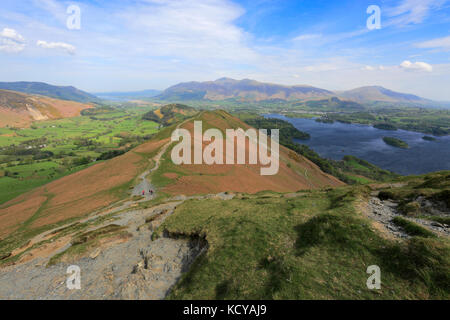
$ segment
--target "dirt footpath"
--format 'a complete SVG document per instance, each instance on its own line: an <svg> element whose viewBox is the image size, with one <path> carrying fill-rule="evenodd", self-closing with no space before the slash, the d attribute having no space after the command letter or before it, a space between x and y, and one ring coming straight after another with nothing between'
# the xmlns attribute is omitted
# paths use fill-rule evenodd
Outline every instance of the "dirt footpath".
<svg viewBox="0 0 450 320"><path fill-rule="evenodd" d="M198 241L186 239L172 239L164 237L151 241L152 229L158 226L168 216L173 213L174 209L181 202L173 202L145 210L134 210L120 214L119 218L114 224L127 227L128 232L132 235L127 241L104 248L100 247L92 251L90 255L70 263L60 263L48 267L46 266L51 256L43 257L38 257L28 262L0 269L0 299L163 299L180 277L199 254L205 250L204 244ZM67 269L71 264L79 267L81 271L81 290L68 290L66 283L68 276ZM145 224L151 216L157 216L156 223ZM64 247L53 253L53 256L68 248Z"/></svg>

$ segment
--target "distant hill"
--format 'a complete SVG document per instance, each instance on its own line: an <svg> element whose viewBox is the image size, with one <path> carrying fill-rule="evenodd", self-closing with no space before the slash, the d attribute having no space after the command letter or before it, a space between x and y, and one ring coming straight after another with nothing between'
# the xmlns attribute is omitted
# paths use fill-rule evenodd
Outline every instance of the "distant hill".
<svg viewBox="0 0 450 320"><path fill-rule="evenodd" d="M150 90L137 91L127 92L108 92L94 93L94 95L100 98L105 100L118 101L123 101L136 100L155 97L156 96L162 93L161 92L160 90L154 90L150 89Z"/></svg>
<svg viewBox="0 0 450 320"><path fill-rule="evenodd" d="M306 107L312 109L319 108L329 108L330 110L344 108L349 111L357 111L364 110L364 106L354 101L346 99L347 100L343 100L336 97L330 97L332 98L314 100L304 101L293 103L293 106L301 106Z"/></svg>
<svg viewBox="0 0 450 320"><path fill-rule="evenodd" d="M334 94L330 91L305 85L287 86L260 82L253 80L246 79L242 80L236 80L228 78L222 78L215 81L201 82L190 82L178 84L167 89L161 94L157 98L161 100L170 101L179 101L206 100L215 101L233 99L244 101L284 100L297 100L328 97Z"/></svg>
<svg viewBox="0 0 450 320"><path fill-rule="evenodd" d="M185 105L179 104L170 104L162 107L156 110L151 111L143 115L143 119L147 120L154 121L163 125L169 125L173 123L194 115L199 111L191 107Z"/></svg>
<svg viewBox="0 0 450 320"><path fill-rule="evenodd" d="M85 109L92 108L92 105L88 104L84 104L72 101L63 100L37 95L32 95L6 90L0 90L0 127L10 126L19 127L27 127L34 121L72 117L80 115L80 112Z"/></svg>
<svg viewBox="0 0 450 320"><path fill-rule="evenodd" d="M72 86L58 86L50 85L46 83L38 82L0 82L0 89L21 92L29 94L35 94L42 95L54 98L63 100L67 100L86 103L87 102L92 102L97 103L101 101L98 97L88 93L80 90Z"/></svg>
<svg viewBox="0 0 450 320"><path fill-rule="evenodd" d="M431 101L412 94L401 93L390 90L380 86L366 86L351 90L338 93L339 96L348 99L362 103L373 102L371 101L390 102L416 103L423 104L428 104L433 102Z"/></svg>

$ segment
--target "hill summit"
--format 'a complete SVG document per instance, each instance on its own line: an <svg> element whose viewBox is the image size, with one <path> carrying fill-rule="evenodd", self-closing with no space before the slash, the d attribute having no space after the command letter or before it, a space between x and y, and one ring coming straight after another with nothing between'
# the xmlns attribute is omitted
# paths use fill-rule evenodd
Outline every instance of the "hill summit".
<svg viewBox="0 0 450 320"><path fill-rule="evenodd" d="M283 100L297 100L324 97L327 97L334 94L331 91L304 85L287 86L283 85L259 82L254 80L246 79L240 80L236 80L229 78L221 78L215 81L199 82L192 82L180 83L165 90L162 94L156 97L162 100L172 101L195 100L209 100L213 101L218 100L235 99L245 101L259 101L280 99Z"/></svg>
<svg viewBox="0 0 450 320"><path fill-rule="evenodd" d="M198 111L195 109L186 105L180 104L169 104L157 109L149 112L143 115L143 119L156 122L165 125L169 125L186 118L195 115Z"/></svg>
<svg viewBox="0 0 450 320"><path fill-rule="evenodd" d="M294 192L300 190L321 188L327 186L337 186L344 185L341 181L321 171L315 164L287 148L280 146L279 153L279 169L277 174L266 176L261 175L262 164L250 164L250 161L245 161L246 164L235 164L239 162L226 159L231 156L225 153L227 149L225 138L227 129L240 129L246 130L252 127L222 110L203 111L194 117L182 123L179 128L189 130L191 138L192 156L195 142L194 121L201 121L203 131L213 128L222 132L224 138L207 142L202 141L204 151L211 143L222 144L223 154L215 155L217 157L223 157L222 164L187 164L175 165L171 158L171 151L175 144L171 145L161 159L161 167L154 173L153 182L165 192L171 194L183 194L188 195L226 192L239 192L254 193L267 190L279 192ZM245 155L249 158L249 142L247 141L245 147ZM238 148L234 148L234 159L238 158ZM229 166L225 163L235 163Z"/></svg>

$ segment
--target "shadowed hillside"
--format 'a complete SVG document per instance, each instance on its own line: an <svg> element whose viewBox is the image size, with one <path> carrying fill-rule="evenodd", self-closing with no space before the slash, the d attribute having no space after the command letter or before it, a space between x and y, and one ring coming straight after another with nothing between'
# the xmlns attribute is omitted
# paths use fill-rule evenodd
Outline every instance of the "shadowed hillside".
<svg viewBox="0 0 450 320"><path fill-rule="evenodd" d="M143 119L156 122L166 126L177 122L178 121L182 120L194 115L199 111L191 107L185 105L179 104L170 104L162 107L156 110L151 111L143 115Z"/></svg>
<svg viewBox="0 0 450 320"><path fill-rule="evenodd" d="M80 90L72 86L58 86L50 85L46 83L38 82L0 82L0 89L7 90L16 91L25 93L30 94L35 94L42 95L58 99L74 101L86 103L87 102L98 102L101 100L95 96L88 93Z"/></svg>

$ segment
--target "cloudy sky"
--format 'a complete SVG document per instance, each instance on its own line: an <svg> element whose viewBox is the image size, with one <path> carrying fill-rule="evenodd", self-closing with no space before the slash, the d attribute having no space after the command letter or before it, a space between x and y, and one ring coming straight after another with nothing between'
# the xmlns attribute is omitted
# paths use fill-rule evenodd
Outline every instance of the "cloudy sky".
<svg viewBox="0 0 450 320"><path fill-rule="evenodd" d="M427 98L450 101L450 0L341 0L337 1L319 0L87 0L73 1L40 0L0 0L0 81L40 81L61 85L73 85L89 92L112 91L130 91L146 89L163 89L178 82L214 80L221 77L244 78L284 84L306 84L333 90L343 90L366 85L381 85L394 90L421 95ZM381 28L369 29L366 22L374 12L366 13L371 4L380 7Z"/></svg>

